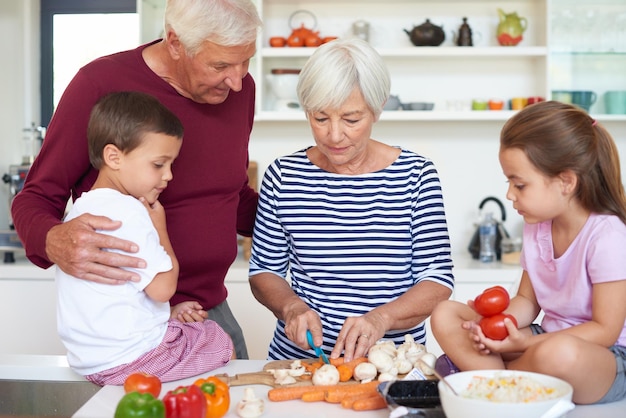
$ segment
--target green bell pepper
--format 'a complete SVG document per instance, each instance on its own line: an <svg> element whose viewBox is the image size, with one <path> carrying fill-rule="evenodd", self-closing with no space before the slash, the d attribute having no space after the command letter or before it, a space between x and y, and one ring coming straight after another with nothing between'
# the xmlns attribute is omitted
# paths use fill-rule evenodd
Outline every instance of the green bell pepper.
<svg viewBox="0 0 626 418"><path fill-rule="evenodd" d="M165 407L163 402L149 393L129 392L120 401L117 406L114 417L117 418L165 418Z"/></svg>

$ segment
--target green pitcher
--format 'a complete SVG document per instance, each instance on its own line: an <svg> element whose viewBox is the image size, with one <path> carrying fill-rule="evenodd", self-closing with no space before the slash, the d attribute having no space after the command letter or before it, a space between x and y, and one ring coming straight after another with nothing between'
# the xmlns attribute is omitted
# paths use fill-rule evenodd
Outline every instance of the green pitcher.
<svg viewBox="0 0 626 418"><path fill-rule="evenodd" d="M500 45L505 46L515 46L522 40L522 36L527 27L527 22L526 18L518 16L517 12L513 12L508 14L501 9L497 9L498 11L500 21L497 28L497 39Z"/></svg>

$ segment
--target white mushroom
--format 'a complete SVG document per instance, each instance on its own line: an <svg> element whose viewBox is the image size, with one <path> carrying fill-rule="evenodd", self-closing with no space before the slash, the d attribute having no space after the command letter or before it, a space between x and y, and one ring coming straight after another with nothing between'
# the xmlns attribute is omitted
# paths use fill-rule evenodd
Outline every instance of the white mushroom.
<svg viewBox="0 0 626 418"><path fill-rule="evenodd" d="M368 362L372 363L376 368L378 372L383 373L389 371L394 365L394 356L390 355L386 350L380 349L368 352Z"/></svg>
<svg viewBox="0 0 626 418"><path fill-rule="evenodd" d="M306 371L305 367L302 364L301 360L295 360L290 364L289 375L296 377L302 376Z"/></svg>
<svg viewBox="0 0 626 418"><path fill-rule="evenodd" d="M426 352L426 347L422 344L415 343L414 338L409 334L405 334L405 340L397 349L397 356L401 353L403 353L405 358L412 364L415 364L419 358Z"/></svg>
<svg viewBox="0 0 626 418"><path fill-rule="evenodd" d="M239 417L244 418L254 418L258 417L263 413L264 409L264 403L263 399L257 398L252 388L248 387L244 389L244 394L243 398L237 405L237 413Z"/></svg>
<svg viewBox="0 0 626 418"><path fill-rule="evenodd" d="M376 344L371 347L368 352L368 359L372 352L380 351L384 352L393 358L396 354L396 350L395 343L391 340L378 340Z"/></svg>
<svg viewBox="0 0 626 418"><path fill-rule="evenodd" d="M333 385L338 384L340 379L339 372L335 366L330 364L325 364L319 368L315 371L313 375L312 380L313 385Z"/></svg>
<svg viewBox="0 0 626 418"><path fill-rule="evenodd" d="M386 372L380 374L377 380L381 382L388 381L396 380L399 371L397 368L393 367L393 368Z"/></svg>
<svg viewBox="0 0 626 418"><path fill-rule="evenodd" d="M426 353L420 357L415 365L415 367L422 371L425 375L430 376L434 374L434 370L437 358L434 354L430 353Z"/></svg>
<svg viewBox="0 0 626 418"><path fill-rule="evenodd" d="M271 372L274 377L276 384L281 385L286 385L296 383L296 379L289 374L289 369L270 369L266 371Z"/></svg>
<svg viewBox="0 0 626 418"><path fill-rule="evenodd" d="M397 374L405 374L409 373L412 368L414 363L408 360L406 356L406 352L403 350L398 350L396 357L394 360L394 367L396 370Z"/></svg>
<svg viewBox="0 0 626 418"><path fill-rule="evenodd" d="M364 362L357 365L354 370L353 375L354 379L362 383L367 383L375 379L377 375L377 370L376 366L368 361L369 362Z"/></svg>
<svg viewBox="0 0 626 418"><path fill-rule="evenodd" d="M413 364L415 364L419 359L421 357L427 352L426 347L422 344L415 344L407 350L405 356L407 360Z"/></svg>

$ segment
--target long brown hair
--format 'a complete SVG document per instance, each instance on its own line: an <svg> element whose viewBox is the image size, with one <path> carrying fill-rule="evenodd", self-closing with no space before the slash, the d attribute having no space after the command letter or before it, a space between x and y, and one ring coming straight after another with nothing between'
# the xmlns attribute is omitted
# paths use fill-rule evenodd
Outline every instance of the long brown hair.
<svg viewBox="0 0 626 418"><path fill-rule="evenodd" d="M575 196L583 207L592 212L615 214L626 224L626 197L622 183L619 154L613 139L607 130L584 111L574 106L554 101L547 101L528 106L508 120L501 131L500 142L500 149L517 148L523 151L531 163L546 176L554 177L567 170L571 170L577 175L578 183Z"/></svg>

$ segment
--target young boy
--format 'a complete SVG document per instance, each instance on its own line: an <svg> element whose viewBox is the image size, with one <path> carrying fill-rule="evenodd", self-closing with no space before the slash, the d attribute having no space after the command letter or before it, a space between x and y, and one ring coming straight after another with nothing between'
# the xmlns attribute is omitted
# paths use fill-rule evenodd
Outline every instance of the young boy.
<svg viewBox="0 0 626 418"><path fill-rule="evenodd" d="M101 232L136 242L140 250L134 255L146 260L146 268L135 270L141 277L140 281L114 285L76 279L57 268L56 279L58 294L58 332L68 352L68 362L74 370L96 384L122 384L129 374L139 371L156 375L163 381L177 380L207 372L228 363L233 354L233 346L229 337L215 322L205 319L206 313L198 303L191 301L178 304L170 310L169 300L176 290L179 266L167 233L164 210L158 199L173 177L172 166L182 144L183 128L179 119L152 96L136 92L117 92L105 96L97 102L91 113L87 133L90 162L99 172L91 190L81 195L74 203L65 222L86 213L118 220L122 223L118 230Z"/></svg>

